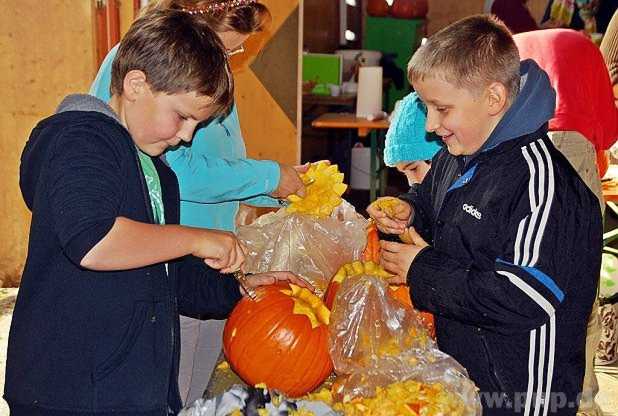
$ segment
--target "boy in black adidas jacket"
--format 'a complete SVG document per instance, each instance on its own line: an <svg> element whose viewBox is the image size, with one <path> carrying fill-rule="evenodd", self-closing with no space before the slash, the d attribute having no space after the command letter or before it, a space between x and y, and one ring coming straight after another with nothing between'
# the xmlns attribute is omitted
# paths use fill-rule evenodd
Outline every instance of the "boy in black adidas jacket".
<svg viewBox="0 0 618 416"><path fill-rule="evenodd" d="M447 146L433 158L431 169L421 185L411 190L390 217L372 205L367 210L376 219L382 232L399 235L411 224L414 245L382 241L384 267L396 274L395 283L408 283L415 306L435 314L438 345L464 365L479 388L485 415L512 414L576 414L583 379L586 324L596 292L601 253L602 231L599 203L561 153L556 150L546 135L547 123L554 113L555 95L544 72L531 60L520 62L517 48L504 24L488 16L473 16L450 25L430 38L414 55L409 64L409 78L428 109L426 129L440 135Z"/></svg>

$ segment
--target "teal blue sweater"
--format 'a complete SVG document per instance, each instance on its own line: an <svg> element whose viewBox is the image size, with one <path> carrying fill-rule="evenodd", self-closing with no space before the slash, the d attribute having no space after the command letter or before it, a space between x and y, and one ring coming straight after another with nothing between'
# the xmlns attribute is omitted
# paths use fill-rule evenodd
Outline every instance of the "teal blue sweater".
<svg viewBox="0 0 618 416"><path fill-rule="evenodd" d="M240 202L255 206L279 206L278 201L267 195L275 190L279 182L280 172L278 164L273 161L247 159L236 107L235 105L229 115L222 119L214 121L196 131L192 144L168 151L163 157L176 174L179 182L181 203L180 222L185 225L231 231L235 231L235 219ZM110 98L111 66L119 46L115 46L107 55L90 89L90 94L108 102Z"/></svg>

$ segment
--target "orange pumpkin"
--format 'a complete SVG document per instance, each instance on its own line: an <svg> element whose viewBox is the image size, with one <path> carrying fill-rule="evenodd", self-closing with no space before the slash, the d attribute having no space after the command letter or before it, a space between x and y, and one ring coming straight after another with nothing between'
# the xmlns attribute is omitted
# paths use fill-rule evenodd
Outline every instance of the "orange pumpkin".
<svg viewBox="0 0 618 416"><path fill-rule="evenodd" d="M223 337L223 349L230 366L247 384L252 385L262 383L291 397L299 397L315 389L331 373L333 368L328 349L328 322L331 314L319 298L308 290L294 285L279 284L256 288L256 301L244 297L232 312L225 326Z"/></svg>
<svg viewBox="0 0 618 416"><path fill-rule="evenodd" d="M397 300L406 306L410 308L414 308L410 295L410 291L409 286L401 285L402 286L390 285L390 296ZM417 311L419 314L424 327L427 329L431 337L435 339L435 328L434 317L432 313L426 312Z"/></svg>

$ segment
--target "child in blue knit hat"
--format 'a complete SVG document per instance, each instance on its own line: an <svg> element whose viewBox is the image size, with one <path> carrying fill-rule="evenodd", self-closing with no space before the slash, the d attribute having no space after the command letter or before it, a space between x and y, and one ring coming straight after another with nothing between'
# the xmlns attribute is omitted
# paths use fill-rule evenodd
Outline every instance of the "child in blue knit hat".
<svg viewBox="0 0 618 416"><path fill-rule="evenodd" d="M386 136L384 155L384 161L387 166L395 167L407 177L409 184L420 183L430 168L430 161L440 148L440 141L437 136L427 133L425 128L427 108L414 91L402 99L396 107L391 124Z"/></svg>

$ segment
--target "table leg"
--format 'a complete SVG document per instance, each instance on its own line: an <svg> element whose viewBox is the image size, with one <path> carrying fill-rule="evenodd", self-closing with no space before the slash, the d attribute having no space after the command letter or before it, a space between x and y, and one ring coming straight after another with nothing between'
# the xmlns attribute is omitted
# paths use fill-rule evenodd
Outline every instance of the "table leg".
<svg viewBox="0 0 618 416"><path fill-rule="evenodd" d="M370 203L376 199L376 183L378 179L378 173L376 164L377 154L377 131L370 131L370 173Z"/></svg>

